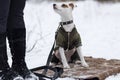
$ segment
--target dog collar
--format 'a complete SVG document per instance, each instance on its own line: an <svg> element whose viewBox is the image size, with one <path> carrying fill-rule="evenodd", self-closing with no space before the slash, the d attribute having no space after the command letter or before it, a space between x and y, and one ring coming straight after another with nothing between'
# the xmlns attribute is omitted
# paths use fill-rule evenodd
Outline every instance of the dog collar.
<svg viewBox="0 0 120 80"><path fill-rule="evenodd" d="M59 23L62 25L67 25L73 23L73 20L69 20L71 21L61 22Z"/></svg>

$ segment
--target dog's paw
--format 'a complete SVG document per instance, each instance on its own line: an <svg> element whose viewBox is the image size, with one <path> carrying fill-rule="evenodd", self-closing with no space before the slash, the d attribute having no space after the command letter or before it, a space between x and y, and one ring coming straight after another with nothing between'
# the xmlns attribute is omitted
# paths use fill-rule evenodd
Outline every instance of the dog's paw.
<svg viewBox="0 0 120 80"><path fill-rule="evenodd" d="M50 66L56 66L56 64L55 63L51 63Z"/></svg>
<svg viewBox="0 0 120 80"><path fill-rule="evenodd" d="M81 61L80 60L76 60L75 63L76 64L81 64Z"/></svg>
<svg viewBox="0 0 120 80"><path fill-rule="evenodd" d="M69 69L71 67L68 65L64 65L62 66L66 69Z"/></svg>
<svg viewBox="0 0 120 80"><path fill-rule="evenodd" d="M88 68L90 66L85 62L80 63L83 65L81 66Z"/></svg>

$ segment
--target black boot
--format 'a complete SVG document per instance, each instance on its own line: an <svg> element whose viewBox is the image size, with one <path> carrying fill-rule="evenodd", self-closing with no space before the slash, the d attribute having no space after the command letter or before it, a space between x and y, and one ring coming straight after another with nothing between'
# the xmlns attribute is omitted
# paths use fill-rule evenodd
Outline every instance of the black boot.
<svg viewBox="0 0 120 80"><path fill-rule="evenodd" d="M31 80L39 80L39 78L28 69L24 59L19 60L21 61L13 60L12 69L17 72L20 74L18 75L20 75L26 80L30 79Z"/></svg>
<svg viewBox="0 0 120 80"><path fill-rule="evenodd" d="M17 28L10 31L13 31L8 33L11 33L7 35L9 36L8 37L11 51L12 55L12 61L13 59L12 68L13 70L19 73L19 75L21 75L25 80L29 79L32 80L30 79L34 80L38 80L38 77L31 72L27 67L25 61L26 46L26 32L25 28Z"/></svg>
<svg viewBox="0 0 120 80"><path fill-rule="evenodd" d="M6 42L6 34L0 34L0 70L3 70L9 68L8 61L7 63L8 59L7 55Z"/></svg>
<svg viewBox="0 0 120 80"><path fill-rule="evenodd" d="M6 44L6 34L0 34L0 80L23 80L23 78L21 77L9 67L9 65L7 61L8 61L7 53Z"/></svg>
<svg viewBox="0 0 120 80"><path fill-rule="evenodd" d="M1 70L0 73L0 80L24 80L18 73L9 68L5 70Z"/></svg>

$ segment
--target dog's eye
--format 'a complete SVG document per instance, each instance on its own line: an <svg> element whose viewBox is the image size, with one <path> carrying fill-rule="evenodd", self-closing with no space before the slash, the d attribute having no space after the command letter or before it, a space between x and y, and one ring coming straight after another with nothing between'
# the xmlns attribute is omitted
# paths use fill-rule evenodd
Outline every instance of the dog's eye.
<svg viewBox="0 0 120 80"><path fill-rule="evenodd" d="M66 4L62 4L63 9L64 8L68 8L68 7Z"/></svg>

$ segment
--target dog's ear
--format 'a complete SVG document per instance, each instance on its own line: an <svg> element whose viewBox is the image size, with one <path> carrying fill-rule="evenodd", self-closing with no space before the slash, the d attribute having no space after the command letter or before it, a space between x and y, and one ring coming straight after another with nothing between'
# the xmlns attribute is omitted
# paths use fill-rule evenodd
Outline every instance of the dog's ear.
<svg viewBox="0 0 120 80"><path fill-rule="evenodd" d="M73 10L75 6L76 7L78 6L73 4L74 3L69 3L69 6L72 7Z"/></svg>
<svg viewBox="0 0 120 80"><path fill-rule="evenodd" d="M72 7L73 10L75 6L76 7L73 3L69 3L69 6Z"/></svg>
<svg viewBox="0 0 120 80"><path fill-rule="evenodd" d="M69 3L69 6L73 8L72 9L74 8L74 4L73 3Z"/></svg>

